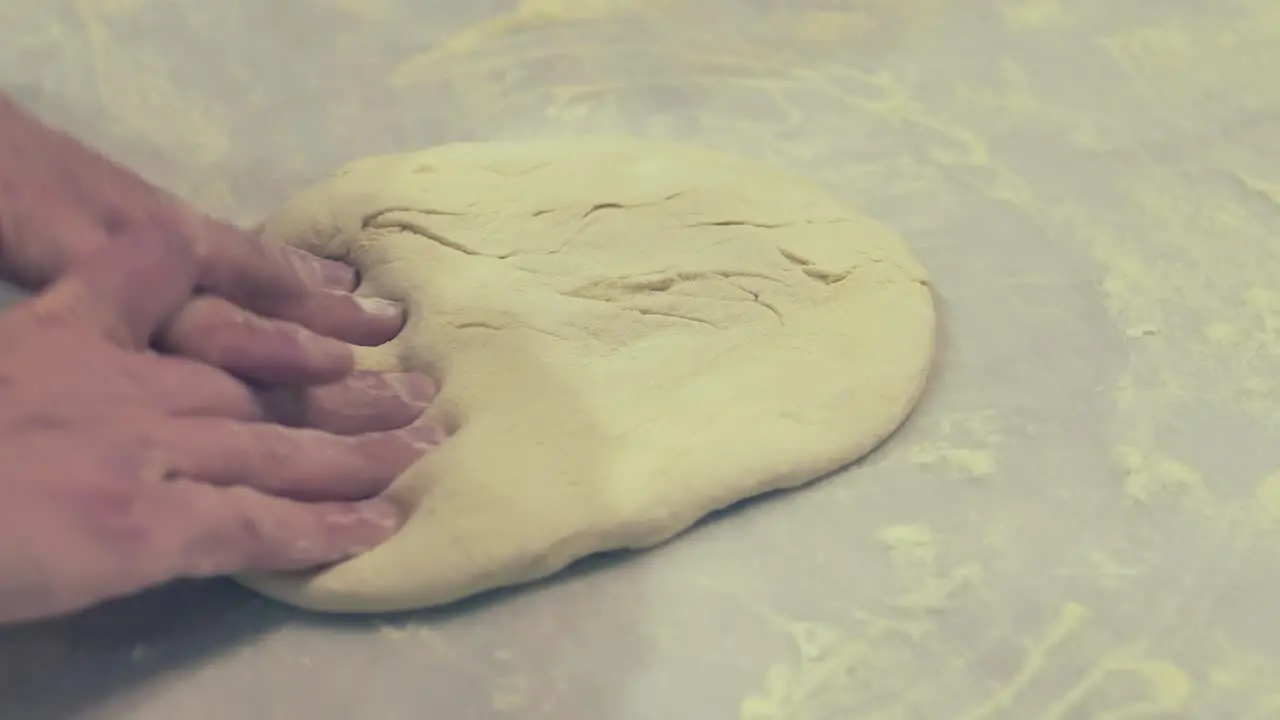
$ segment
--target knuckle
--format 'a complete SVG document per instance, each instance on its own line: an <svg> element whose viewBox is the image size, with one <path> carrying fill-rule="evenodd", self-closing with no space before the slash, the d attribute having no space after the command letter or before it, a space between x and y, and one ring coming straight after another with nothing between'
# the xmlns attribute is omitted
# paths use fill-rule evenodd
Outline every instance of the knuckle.
<svg viewBox="0 0 1280 720"><path fill-rule="evenodd" d="M147 548L151 535L142 488L136 483L120 482L121 478L110 478L108 469L102 468L96 481L81 483L64 489L59 500L75 527L97 542L121 552L143 552Z"/></svg>
<svg viewBox="0 0 1280 720"><path fill-rule="evenodd" d="M250 562L258 548L268 544L272 535L269 529L270 524L258 513L251 510L253 491L247 488L237 487L226 490L231 502L231 510L225 520L225 543L242 549L239 554L241 563Z"/></svg>
<svg viewBox="0 0 1280 720"><path fill-rule="evenodd" d="M190 533L181 549L182 563L185 567L185 574L196 576L210 576L237 572L251 567L269 535L268 524L250 509L250 490L233 487L223 490L225 503L194 511L199 516L187 518L191 527L196 529Z"/></svg>
<svg viewBox="0 0 1280 720"><path fill-rule="evenodd" d="M162 480L168 476L169 470L165 452L166 443L160 432L162 424L145 423L130 431L101 438L98 443L100 448L94 457L101 473L113 481L137 488L139 484Z"/></svg>

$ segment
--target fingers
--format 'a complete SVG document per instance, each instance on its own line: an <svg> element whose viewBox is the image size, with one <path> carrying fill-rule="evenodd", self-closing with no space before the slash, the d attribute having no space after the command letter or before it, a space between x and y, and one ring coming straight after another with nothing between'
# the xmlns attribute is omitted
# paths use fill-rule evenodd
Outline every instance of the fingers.
<svg viewBox="0 0 1280 720"><path fill-rule="evenodd" d="M266 421L348 435L398 429L414 423L430 405L436 393L436 385L429 377L415 373L379 373L356 371L337 383L303 388L279 386L255 389L228 373L198 360L150 353L138 355L129 360L128 371L147 382L138 384L152 394L147 403L173 416L184 418L207 417L249 422Z"/></svg>
<svg viewBox="0 0 1280 720"><path fill-rule="evenodd" d="M357 434L401 428L414 422L429 406L436 394L436 385L429 377L416 373L398 373L384 374L365 371L356 371L340 382L322 386L302 388L278 387L260 391L259 398L269 419L286 425L313 428L339 434Z"/></svg>
<svg viewBox="0 0 1280 720"><path fill-rule="evenodd" d="M356 283L355 271L333 261L320 259L299 250L270 243L230 225L203 217L199 224L197 244L202 256L200 279L201 287L258 314L297 323L317 333L358 345L377 345L391 340L403 327L405 316L400 305L385 300L358 298L350 294Z"/></svg>
<svg viewBox="0 0 1280 720"><path fill-rule="evenodd" d="M134 348L147 346L158 327L176 313L190 297L195 281L195 259L186 243L175 239L162 222L141 229L127 248L112 248L106 243L72 267L35 301L36 313L82 324L121 346Z"/></svg>
<svg viewBox="0 0 1280 720"><path fill-rule="evenodd" d="M97 249L114 245L121 254L134 255L148 235L157 235L175 244L183 243L198 261L199 287L256 313L303 324L323 334L357 344L381 344L398 333L404 317L363 311L347 294L357 286L356 272L344 264L316 258L302 251L265 242L252 234L203 214L63 132L46 126L11 102L0 106L9 142L0 143L0 152L17 161L28 161L22 173L0 174L0 241L5 259L2 277L37 290Z"/></svg>
<svg viewBox="0 0 1280 720"><path fill-rule="evenodd" d="M264 409L254 389L227 373L194 359L146 353L132 356L127 360L127 372L146 381L134 384L150 395L145 404L173 417L219 417L244 421L255 421L264 418Z"/></svg>
<svg viewBox="0 0 1280 720"><path fill-rule="evenodd" d="M274 245L223 223L206 220L211 235L201 243L206 248L201 283L207 290L260 315L295 323L317 334L356 345L376 346L393 339L405 325L405 314L402 306L394 302L377 298L358 297L351 294L357 283L356 271L343 263L319 258L295 248Z"/></svg>
<svg viewBox="0 0 1280 720"><path fill-rule="evenodd" d="M414 423L430 405L436 394L436 385L429 377L415 373L379 373L356 371L337 383L303 388L280 386L255 389L227 373L188 358L153 355L143 357L136 364L136 373L145 374L154 405L177 417L217 417L247 422L268 421L294 427L304 427L342 435L352 435L398 429Z"/></svg>
<svg viewBox="0 0 1280 720"><path fill-rule="evenodd" d="M392 503L379 499L356 502L306 503L275 497L245 487L223 488L180 478L153 487L137 500L139 517L149 518L148 543L160 557L148 564L159 577L137 579L142 585L177 577L205 577L252 571L279 571L298 570L336 562L372 549L395 533L402 520Z"/></svg>
<svg viewBox="0 0 1280 720"><path fill-rule="evenodd" d="M276 308L271 314L300 324L320 334L341 339L353 345L376 346L394 339L405 326L406 316L403 306L396 302L380 298L353 295L341 292L329 291L311 294L288 306Z"/></svg>
<svg viewBox="0 0 1280 720"><path fill-rule="evenodd" d="M218 297L202 296L191 299L165 329L159 340L161 349L211 364L241 378L264 383L287 383L293 385L320 384L339 380L350 372L354 364L354 357L347 343L313 333L296 324L262 318Z"/></svg>
<svg viewBox="0 0 1280 720"><path fill-rule="evenodd" d="M338 435L311 429L290 428L266 423L243 423L224 419L204 418L174 421L154 430L156 447L162 448L172 473L219 485L244 485L275 496L304 500L354 500L370 497L384 490L397 476L443 439L438 428L422 423L396 430L352 436Z"/></svg>

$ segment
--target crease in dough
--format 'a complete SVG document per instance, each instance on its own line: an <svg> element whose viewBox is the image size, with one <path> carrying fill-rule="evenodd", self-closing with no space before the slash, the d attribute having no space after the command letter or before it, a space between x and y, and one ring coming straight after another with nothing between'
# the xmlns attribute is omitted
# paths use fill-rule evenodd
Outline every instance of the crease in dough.
<svg viewBox="0 0 1280 720"><path fill-rule="evenodd" d="M353 263L363 274L361 292L406 302L410 321L396 341L358 353L362 368L430 372L443 388L428 417L454 432L442 445L403 474L388 492L410 515L406 526L388 542L358 557L314 573L241 578L264 594L308 609L337 612L395 611L448 603L486 590L545 577L592 553L660 544L715 510L768 490L799 486L851 463L870 451L902 423L920 396L933 358L935 315L926 275L899 237L801 178L695 147L623 136L527 142L464 143L357 161L288 202L261 226L264 237Z"/></svg>

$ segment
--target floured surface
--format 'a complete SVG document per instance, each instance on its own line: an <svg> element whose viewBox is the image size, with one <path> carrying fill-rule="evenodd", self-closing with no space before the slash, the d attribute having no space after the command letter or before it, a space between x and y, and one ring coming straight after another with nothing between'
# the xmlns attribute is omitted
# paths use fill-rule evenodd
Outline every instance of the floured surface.
<svg viewBox="0 0 1280 720"><path fill-rule="evenodd" d="M732 512L661 548L448 610L332 621L306 616L221 583L189 585L44 628L0 631L0 653L21 662L0 675L0 717L165 720L209 714L335 720L422 715L483 720L970 718L1274 718L1280 708L1280 637L1273 615L1280 579L1280 315L1274 268L1280 267L1280 113L1280 5L1270 0L1150 3L1034 0L741 3L736 0L474 2L30 0L3 4L1 67L18 96L203 206L255 224L295 192L354 158L475 138L519 139L617 133L677 139L796 169L905 236L935 285L941 337L926 401L888 445L833 479Z"/></svg>
<svg viewBox="0 0 1280 720"><path fill-rule="evenodd" d="M421 152L360 160L286 205L263 226L266 237L351 262L362 271L364 293L406 301L412 319L398 340L362 355L366 368L427 371L443 382L434 417L455 433L440 448L405 473L391 490L412 516L393 540L358 558L309 577L254 578L255 589L293 604L330 611L387 611L445 603L491 588L538 579L596 551L651 546L683 530L704 515L746 497L811 481L864 455L901 423L922 390L933 352L934 313L925 274L897 236L799 179L718 154L679 145L618 137L452 145Z"/></svg>

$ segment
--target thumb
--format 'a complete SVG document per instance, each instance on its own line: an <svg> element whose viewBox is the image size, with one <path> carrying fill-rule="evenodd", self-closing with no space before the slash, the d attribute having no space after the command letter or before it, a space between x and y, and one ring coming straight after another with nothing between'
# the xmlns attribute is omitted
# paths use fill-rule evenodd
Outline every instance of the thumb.
<svg viewBox="0 0 1280 720"><path fill-rule="evenodd" d="M194 250L181 234L159 222L141 223L129 234L112 239L104 236L94 243L99 249L79 259L42 293L31 301L28 310L42 316L80 324L123 347L140 348L148 345L153 334L189 300L195 289L197 266Z"/></svg>

